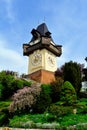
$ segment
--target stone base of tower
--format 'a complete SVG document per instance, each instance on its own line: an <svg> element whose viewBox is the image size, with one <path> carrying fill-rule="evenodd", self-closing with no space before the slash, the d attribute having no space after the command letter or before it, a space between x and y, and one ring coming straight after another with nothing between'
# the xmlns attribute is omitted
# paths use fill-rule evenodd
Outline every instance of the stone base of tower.
<svg viewBox="0 0 87 130"><path fill-rule="evenodd" d="M46 70L39 70L33 73L28 75L28 79L29 78L32 80L36 81L40 83L48 84L52 82L53 81L55 81L55 78L54 73Z"/></svg>

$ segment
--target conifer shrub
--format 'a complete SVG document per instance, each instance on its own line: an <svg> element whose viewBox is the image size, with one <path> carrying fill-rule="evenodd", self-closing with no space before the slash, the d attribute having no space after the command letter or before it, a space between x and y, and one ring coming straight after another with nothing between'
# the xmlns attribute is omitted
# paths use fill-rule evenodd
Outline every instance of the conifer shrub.
<svg viewBox="0 0 87 130"><path fill-rule="evenodd" d="M36 84L32 84L31 87L25 87L22 89L20 89L17 91L18 92L13 95L13 101L10 105L9 108L9 112L12 113L18 113L16 114L23 112L27 112L28 110L28 113L31 108L32 110L32 107L35 103L37 99L38 95L39 96L41 89L41 87L40 86Z"/></svg>
<svg viewBox="0 0 87 130"><path fill-rule="evenodd" d="M76 62L71 61L67 63L66 62L63 68L63 75L64 81L68 81L72 84L75 89L77 94L79 95L79 93L81 89L82 85L81 86L82 78L82 71L83 65L79 64Z"/></svg>
<svg viewBox="0 0 87 130"><path fill-rule="evenodd" d="M60 98L60 100L64 102L65 105L74 105L72 104L76 103L77 98L76 93L76 92L73 86L69 81L65 81L63 85L62 86Z"/></svg>
<svg viewBox="0 0 87 130"><path fill-rule="evenodd" d="M63 80L61 77L57 77L56 80L51 83L51 88L52 94L51 92L52 102L56 102L60 100L60 95L62 86L64 81Z"/></svg>
<svg viewBox="0 0 87 130"><path fill-rule="evenodd" d="M34 107L34 112L37 113L42 113L46 110L49 105L50 107L51 102L52 104L51 93L51 89L49 84L42 84L41 87L41 91L39 96L38 97Z"/></svg>

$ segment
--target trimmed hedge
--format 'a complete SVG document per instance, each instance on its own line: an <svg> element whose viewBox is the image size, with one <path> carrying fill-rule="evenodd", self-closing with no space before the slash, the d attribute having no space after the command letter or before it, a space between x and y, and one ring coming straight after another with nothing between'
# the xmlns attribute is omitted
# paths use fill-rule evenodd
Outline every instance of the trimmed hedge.
<svg viewBox="0 0 87 130"><path fill-rule="evenodd" d="M60 100L64 102L65 105L74 105L72 104L76 103L77 99L77 97L75 89L72 84L68 81L65 81L63 85L62 86L60 98Z"/></svg>

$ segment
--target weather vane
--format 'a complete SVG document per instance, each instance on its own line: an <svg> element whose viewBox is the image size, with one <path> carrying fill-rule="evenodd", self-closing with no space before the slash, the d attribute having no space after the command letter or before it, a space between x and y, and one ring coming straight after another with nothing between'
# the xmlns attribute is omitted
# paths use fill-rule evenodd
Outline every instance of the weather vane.
<svg viewBox="0 0 87 130"><path fill-rule="evenodd" d="M46 20L44 15L44 21L43 19L44 23Z"/></svg>

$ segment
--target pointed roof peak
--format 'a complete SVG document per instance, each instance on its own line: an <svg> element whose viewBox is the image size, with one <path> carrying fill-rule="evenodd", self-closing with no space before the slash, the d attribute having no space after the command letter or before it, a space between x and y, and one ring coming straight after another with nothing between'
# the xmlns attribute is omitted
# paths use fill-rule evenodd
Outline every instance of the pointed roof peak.
<svg viewBox="0 0 87 130"><path fill-rule="evenodd" d="M46 35L50 36L51 33L49 31L47 27L46 23L43 23L39 25L36 30L43 36L48 36Z"/></svg>

